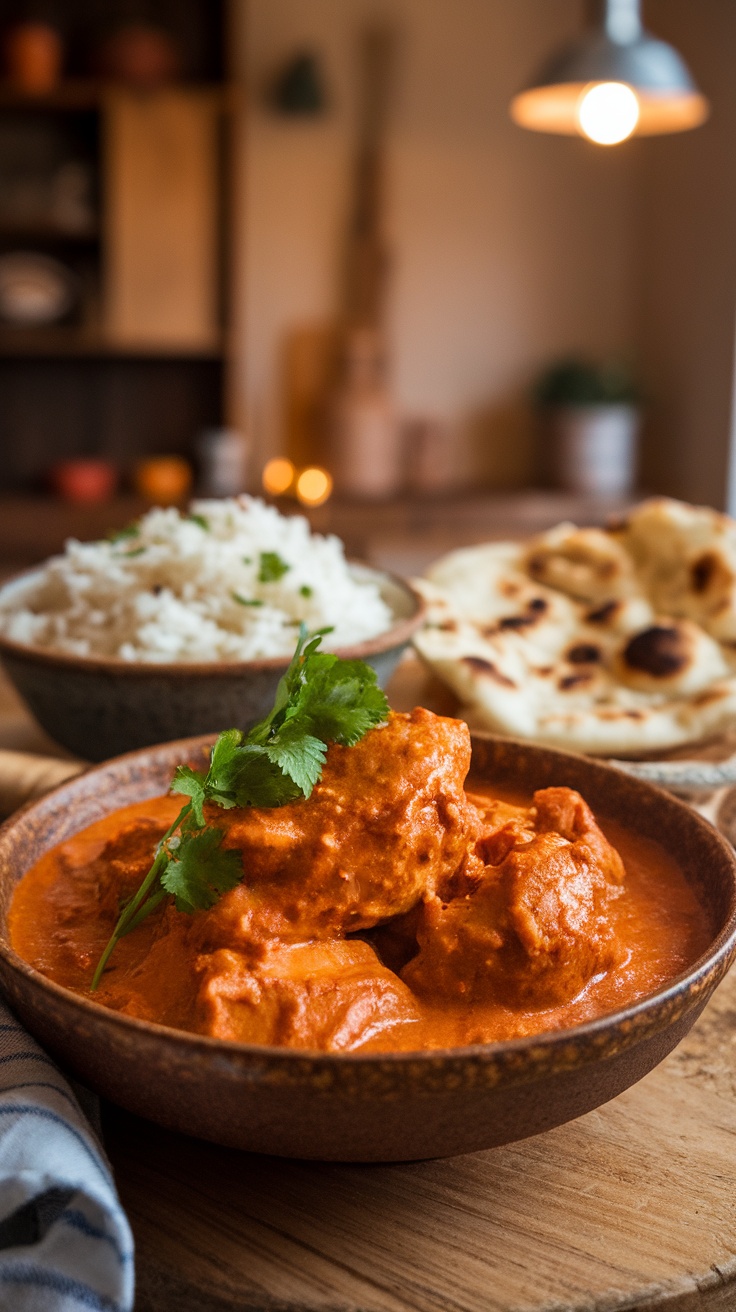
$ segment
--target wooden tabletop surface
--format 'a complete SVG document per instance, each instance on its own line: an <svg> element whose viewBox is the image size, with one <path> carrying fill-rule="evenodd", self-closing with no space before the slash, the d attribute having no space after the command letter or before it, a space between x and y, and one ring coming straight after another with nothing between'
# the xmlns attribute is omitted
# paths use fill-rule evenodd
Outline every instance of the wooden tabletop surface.
<svg viewBox="0 0 736 1312"><path fill-rule="evenodd" d="M659 1068L614 1101L569 1125L516 1145L446 1161L377 1166L303 1163L251 1156L177 1136L110 1107L105 1108L106 1143L136 1239L139 1312L736 1312L736 973L732 971L688 1038ZM0 747L43 750L47 745L10 691L0 683Z"/></svg>

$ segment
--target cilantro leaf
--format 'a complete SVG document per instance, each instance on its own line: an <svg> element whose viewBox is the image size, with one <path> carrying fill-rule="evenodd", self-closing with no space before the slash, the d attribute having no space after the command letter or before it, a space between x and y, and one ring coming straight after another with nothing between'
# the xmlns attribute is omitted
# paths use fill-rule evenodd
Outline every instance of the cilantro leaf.
<svg viewBox="0 0 736 1312"><path fill-rule="evenodd" d="M203 811L203 806L206 799L205 788L205 776L188 766L178 766L170 789L176 793L189 797L193 816L199 826L203 827L205 823Z"/></svg>
<svg viewBox="0 0 736 1312"><path fill-rule="evenodd" d="M236 887L241 881L243 873L241 856L237 851L223 851L220 846L223 835L222 830L207 828L189 837L186 843L182 842L175 857L169 862L161 876L161 885L166 891L174 896L177 910L191 914L212 907L224 893Z"/></svg>
<svg viewBox="0 0 736 1312"><path fill-rule="evenodd" d="M228 805L267 807L277 807L295 800L302 795L302 791L292 778L284 773L277 761L271 759L266 747L248 743L241 748L220 777L219 784L221 792L215 800L221 805L220 796L224 795L230 800Z"/></svg>
<svg viewBox="0 0 736 1312"><path fill-rule="evenodd" d="M258 577L260 583L278 582L292 567L275 552L261 552Z"/></svg>
<svg viewBox="0 0 736 1312"><path fill-rule="evenodd" d="M306 799L310 796L314 786L321 776L325 758L327 753L327 744L316 737L305 732L302 726L292 719L285 724L264 749L270 761L279 766L283 773L291 779Z"/></svg>
<svg viewBox="0 0 736 1312"><path fill-rule="evenodd" d="M238 749L243 741L243 732L238 729L231 729L219 734L210 754L210 764L207 776L208 783L214 783L223 769L234 759Z"/></svg>
<svg viewBox="0 0 736 1312"><path fill-rule="evenodd" d="M126 539L138 537L140 534L140 528L138 524L134 522L119 530L110 532L108 536L108 541L115 544Z"/></svg>
<svg viewBox="0 0 736 1312"><path fill-rule="evenodd" d="M299 592L303 598L308 599L312 597L314 591L312 587L305 584L300 587Z"/></svg>
<svg viewBox="0 0 736 1312"><path fill-rule="evenodd" d="M247 599L234 590L231 594L232 599L239 604L246 607L262 607L264 604L263 600L259 599Z"/></svg>
<svg viewBox="0 0 736 1312"><path fill-rule="evenodd" d="M185 517L190 522L195 523L206 532L210 532L210 523L204 515L196 513L190 513Z"/></svg>
<svg viewBox="0 0 736 1312"><path fill-rule="evenodd" d="M303 717L309 716L313 732L326 741L352 747L371 728L385 720L389 710L387 699L378 685L375 670L360 661L340 661L327 663L328 655L320 653L311 658L309 674L300 701L300 712Z"/></svg>

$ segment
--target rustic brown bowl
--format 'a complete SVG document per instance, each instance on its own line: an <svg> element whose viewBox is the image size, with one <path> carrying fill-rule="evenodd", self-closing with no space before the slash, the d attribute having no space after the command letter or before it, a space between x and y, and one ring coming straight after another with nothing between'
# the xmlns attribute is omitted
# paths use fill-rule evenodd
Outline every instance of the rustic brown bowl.
<svg viewBox="0 0 736 1312"><path fill-rule="evenodd" d="M712 924L710 948L688 971L649 997L588 1024L514 1041L447 1050L375 1055L326 1054L238 1044L201 1037L122 1016L50 982L19 958L7 943L7 911L17 880L49 848L115 808L163 792L178 762L201 763L208 742L201 739L169 744L114 760L70 781L10 819L0 830L0 985L25 1026L64 1066L111 1101L173 1129L236 1148L291 1157L353 1161L397 1161L465 1153L517 1140L571 1120L609 1100L650 1071L685 1036L736 955L736 859L731 848L710 825L681 802L606 765L558 751L507 740L476 742L474 760L476 777L526 791L558 783L579 789L596 811L659 841L676 857Z"/></svg>
<svg viewBox="0 0 736 1312"><path fill-rule="evenodd" d="M222 730L235 726L245 728L267 715L273 704L277 685L289 662L288 657L242 662L209 662L135 663L113 658L82 657L10 641L0 635L0 659L9 677L46 733L72 753L86 760L98 761L149 745ZM338 651L343 659L361 659L372 665L383 688L415 632L423 622L426 609L423 599L404 579L352 562L350 571L361 580L375 581L394 618L390 628L373 638ZM6 582L0 591L4 598L22 593L37 574L29 572Z"/></svg>

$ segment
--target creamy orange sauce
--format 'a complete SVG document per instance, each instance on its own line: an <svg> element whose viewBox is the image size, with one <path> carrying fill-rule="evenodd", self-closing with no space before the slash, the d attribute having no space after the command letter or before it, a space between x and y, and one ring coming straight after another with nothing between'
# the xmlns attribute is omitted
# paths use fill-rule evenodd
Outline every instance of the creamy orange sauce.
<svg viewBox="0 0 736 1312"><path fill-rule="evenodd" d="M461 790L469 761L465 726L416 711L371 734L354 749L330 749L329 765L311 800L271 811L213 812L209 819L225 831L223 845L243 852L244 882L210 910L189 917L166 904L118 944L94 1000L129 1015L225 1039L331 1050L389 1051L461 1046L543 1032L587 1021L652 992L693 963L710 941L706 917L676 864L659 845L605 819L596 824L582 800L568 789L547 789L531 798ZM18 883L9 916L11 943L20 956L57 983L84 995L124 900L136 889L151 862L155 845L180 809L180 798L161 797L116 811L48 852Z"/></svg>

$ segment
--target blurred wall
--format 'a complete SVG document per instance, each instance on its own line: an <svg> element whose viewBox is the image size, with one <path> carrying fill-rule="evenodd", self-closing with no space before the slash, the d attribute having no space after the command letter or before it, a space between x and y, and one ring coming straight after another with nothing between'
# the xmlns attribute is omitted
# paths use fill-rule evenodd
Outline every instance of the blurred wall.
<svg viewBox="0 0 736 1312"><path fill-rule="evenodd" d="M281 448L283 439L283 363L286 341L292 329L328 322L337 310L341 249L347 220L355 123L354 79L356 34L367 20L384 17L402 30L401 84L391 130L388 225L395 262L390 321L396 393L407 414L444 416L454 434L452 467L457 480L488 479L497 486L518 485L532 474L531 438L521 397L539 367L559 354L579 349L603 355L630 351L635 329L634 156L630 147L608 153L581 141L524 133L510 124L507 101L550 50L580 29L583 5L570 0L249 0L245 55L251 95L247 133L247 219L245 363L250 422L258 462ZM262 90L274 70L301 47L313 48L322 55L330 96L330 113L315 121L281 119L264 106ZM663 0L683 10L690 0Z"/></svg>
<svg viewBox="0 0 736 1312"><path fill-rule="evenodd" d="M634 143L637 159L637 205L636 218L639 357L651 404L642 464L645 483L663 491L724 508L730 467L731 494L729 510L736 514L736 480L732 457L733 426L734 343L736 317L736 3L725 0L645 0L645 17L652 30L681 49L714 110L708 124L694 132Z"/></svg>

